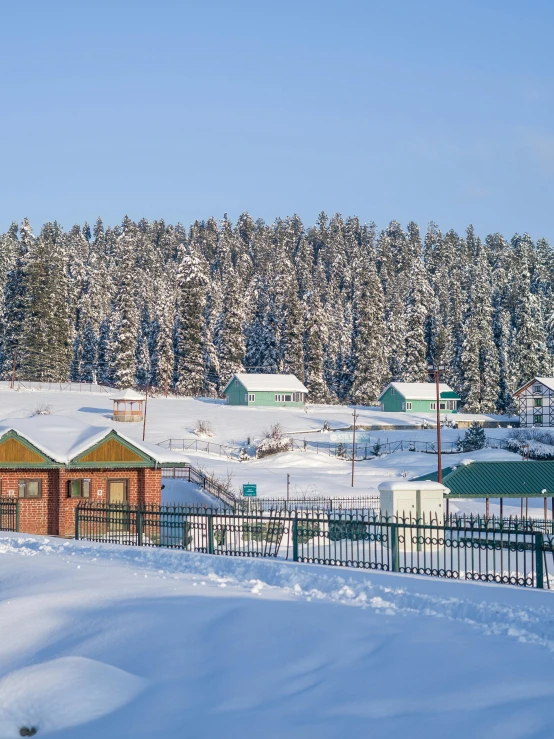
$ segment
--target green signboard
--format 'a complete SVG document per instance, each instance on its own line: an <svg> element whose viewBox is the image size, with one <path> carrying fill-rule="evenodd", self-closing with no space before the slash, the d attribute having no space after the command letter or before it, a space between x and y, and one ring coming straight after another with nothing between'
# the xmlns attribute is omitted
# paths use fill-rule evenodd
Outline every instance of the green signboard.
<svg viewBox="0 0 554 739"><path fill-rule="evenodd" d="M256 484L243 484L243 489L242 487L244 497L256 497L257 495L257 488Z"/></svg>

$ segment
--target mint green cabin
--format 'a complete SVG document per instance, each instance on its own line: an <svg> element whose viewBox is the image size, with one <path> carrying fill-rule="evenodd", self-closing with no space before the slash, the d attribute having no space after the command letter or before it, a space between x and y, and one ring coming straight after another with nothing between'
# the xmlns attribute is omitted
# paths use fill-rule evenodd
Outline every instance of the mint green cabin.
<svg viewBox="0 0 554 739"><path fill-rule="evenodd" d="M304 405L308 391L306 387L292 374L235 373L223 390L229 405L234 405L258 407L300 407Z"/></svg>
<svg viewBox="0 0 554 739"><path fill-rule="evenodd" d="M392 382L384 389L379 398L381 409L386 412L412 412L416 413L427 412L437 412L436 387L435 382L423 383L412 383ZM446 383L439 383L439 407L440 413L458 413L458 405L461 399Z"/></svg>

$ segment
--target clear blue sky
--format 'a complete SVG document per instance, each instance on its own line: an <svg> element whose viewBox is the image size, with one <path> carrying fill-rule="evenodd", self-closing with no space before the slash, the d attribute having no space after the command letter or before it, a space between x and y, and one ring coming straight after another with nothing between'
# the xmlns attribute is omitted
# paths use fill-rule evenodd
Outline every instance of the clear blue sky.
<svg viewBox="0 0 554 739"><path fill-rule="evenodd" d="M321 212L352 214L383 227L391 219L463 230L471 221L481 235L497 230L509 237L516 231L554 239L553 212L554 178L554 2L543 0L435 0L193 0L75 0L3 1L0 29L0 172L0 230L28 215L36 232L44 221L56 219L65 227L101 216L107 225L120 222L124 214L187 224L196 218L248 212L267 221L296 212L308 224Z"/></svg>

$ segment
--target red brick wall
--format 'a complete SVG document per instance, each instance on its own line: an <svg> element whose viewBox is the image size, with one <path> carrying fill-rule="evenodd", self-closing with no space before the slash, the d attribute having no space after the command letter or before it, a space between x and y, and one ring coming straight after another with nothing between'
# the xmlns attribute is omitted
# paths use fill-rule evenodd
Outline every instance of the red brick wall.
<svg viewBox="0 0 554 739"><path fill-rule="evenodd" d="M57 494L57 470L39 471L26 469L22 470L0 470L1 488L2 497L12 497L19 500L19 523L20 531L28 533L45 534L58 534L59 500ZM24 498L18 499L18 481L26 479L40 479L42 483L41 498L36 499Z"/></svg>
<svg viewBox="0 0 554 739"><path fill-rule="evenodd" d="M68 497L68 480L87 478L91 479L91 502L108 502L108 480L127 480L128 500L130 504L161 504L161 470L147 469L133 469L91 470L83 469L68 471L64 469L55 469L50 471L18 470L0 470L1 494L7 498L11 490L16 499L18 495L18 480L23 479L40 479L42 483L42 497L38 499L19 499L20 507L20 531L26 533L73 536L75 527L75 508L82 499Z"/></svg>

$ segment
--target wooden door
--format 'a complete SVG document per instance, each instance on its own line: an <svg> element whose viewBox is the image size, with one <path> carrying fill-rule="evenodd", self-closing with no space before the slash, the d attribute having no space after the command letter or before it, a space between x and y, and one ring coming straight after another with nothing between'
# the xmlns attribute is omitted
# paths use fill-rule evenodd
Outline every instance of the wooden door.
<svg viewBox="0 0 554 739"><path fill-rule="evenodd" d="M108 482L108 504L122 504L127 503L127 480L112 480Z"/></svg>

